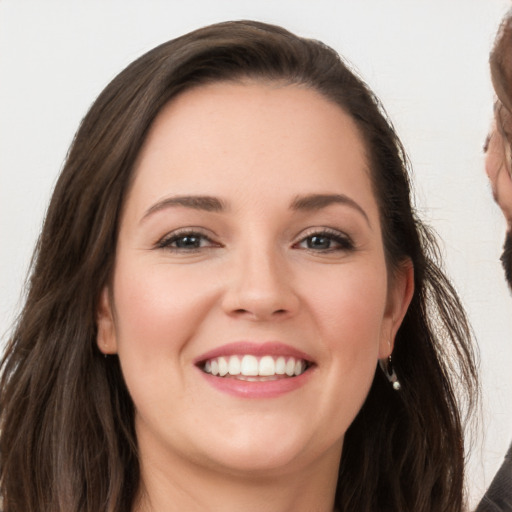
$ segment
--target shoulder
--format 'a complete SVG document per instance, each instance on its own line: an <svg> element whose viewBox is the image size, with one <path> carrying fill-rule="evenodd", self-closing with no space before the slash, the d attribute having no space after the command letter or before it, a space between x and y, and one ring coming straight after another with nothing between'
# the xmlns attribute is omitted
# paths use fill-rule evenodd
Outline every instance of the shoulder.
<svg viewBox="0 0 512 512"><path fill-rule="evenodd" d="M503 461L503 463L493 480L482 500L478 506L475 512L512 512L512 443Z"/></svg>

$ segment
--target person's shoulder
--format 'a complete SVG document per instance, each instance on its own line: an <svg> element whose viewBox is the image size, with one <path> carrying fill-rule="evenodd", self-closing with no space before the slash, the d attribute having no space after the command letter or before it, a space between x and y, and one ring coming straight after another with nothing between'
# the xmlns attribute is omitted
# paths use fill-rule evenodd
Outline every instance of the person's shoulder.
<svg viewBox="0 0 512 512"><path fill-rule="evenodd" d="M487 491L478 506L475 512L512 512L512 444L511 444L502 465L498 471Z"/></svg>

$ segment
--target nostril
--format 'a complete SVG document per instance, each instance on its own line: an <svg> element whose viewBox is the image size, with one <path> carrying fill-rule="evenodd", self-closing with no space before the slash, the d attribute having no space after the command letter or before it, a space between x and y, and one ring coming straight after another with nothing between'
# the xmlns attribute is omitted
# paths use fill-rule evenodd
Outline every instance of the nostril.
<svg viewBox="0 0 512 512"><path fill-rule="evenodd" d="M268 316L284 316L288 313L288 309L278 309L273 311L271 310L267 311L266 313L260 310L254 311L248 309L242 308L234 309L232 313L236 315L250 315L255 317L262 318Z"/></svg>

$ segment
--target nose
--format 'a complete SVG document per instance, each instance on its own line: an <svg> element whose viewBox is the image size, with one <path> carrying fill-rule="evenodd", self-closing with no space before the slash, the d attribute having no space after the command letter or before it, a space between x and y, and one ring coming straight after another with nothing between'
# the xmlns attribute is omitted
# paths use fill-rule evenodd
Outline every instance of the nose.
<svg viewBox="0 0 512 512"><path fill-rule="evenodd" d="M228 271L228 277L222 304L224 311L229 315L256 321L265 321L283 319L291 317L297 313L299 306L299 299L294 290L292 273L284 255L275 254L277 251L268 250L264 252L259 252L248 251L243 254L239 254Z"/></svg>

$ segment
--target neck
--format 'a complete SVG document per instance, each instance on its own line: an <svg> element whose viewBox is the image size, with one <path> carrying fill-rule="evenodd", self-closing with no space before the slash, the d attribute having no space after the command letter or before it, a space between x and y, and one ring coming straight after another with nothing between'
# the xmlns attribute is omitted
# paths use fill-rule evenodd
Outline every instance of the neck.
<svg viewBox="0 0 512 512"><path fill-rule="evenodd" d="M337 455L328 454L305 467L294 467L293 471L279 470L268 470L241 474L234 471L229 471L177 459L167 454L149 458L141 451L141 484L134 512L169 512L178 511L197 512L206 510L228 512L297 512L333 512L334 500L341 447Z"/></svg>

